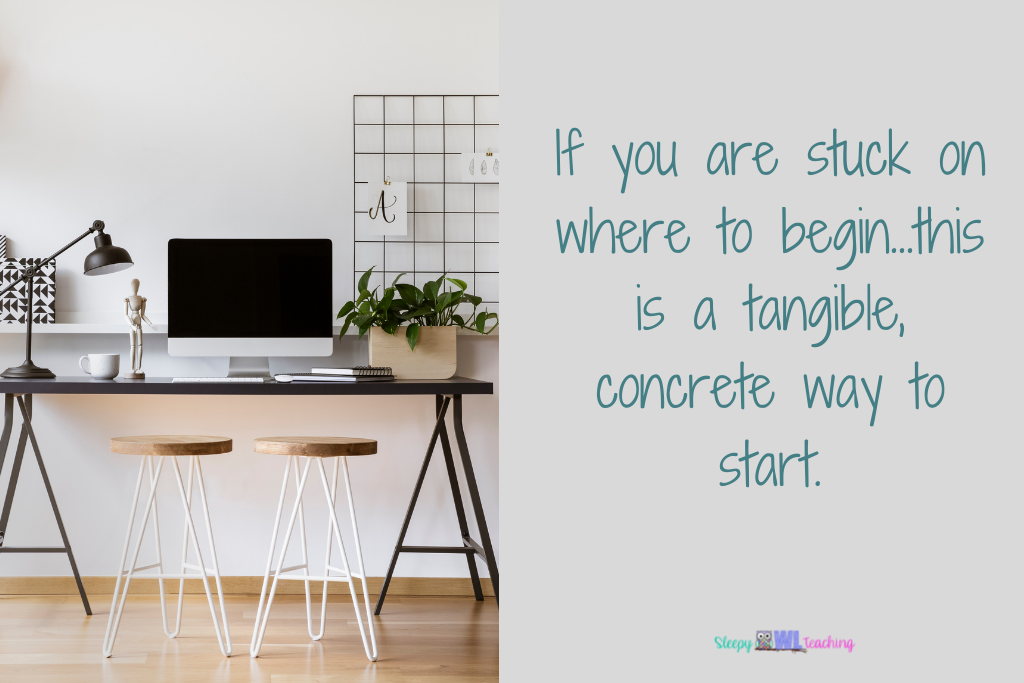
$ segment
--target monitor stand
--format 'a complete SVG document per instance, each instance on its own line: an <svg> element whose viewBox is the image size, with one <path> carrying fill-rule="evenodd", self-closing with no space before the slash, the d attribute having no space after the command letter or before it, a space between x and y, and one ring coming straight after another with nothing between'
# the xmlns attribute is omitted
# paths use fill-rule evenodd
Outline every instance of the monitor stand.
<svg viewBox="0 0 1024 683"><path fill-rule="evenodd" d="M258 377L267 379L271 378L268 357L239 357L231 356L229 362L227 377Z"/></svg>

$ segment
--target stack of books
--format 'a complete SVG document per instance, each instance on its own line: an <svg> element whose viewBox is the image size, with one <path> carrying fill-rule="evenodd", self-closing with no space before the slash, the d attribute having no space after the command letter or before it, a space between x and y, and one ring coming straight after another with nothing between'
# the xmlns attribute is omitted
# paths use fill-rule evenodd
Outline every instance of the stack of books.
<svg viewBox="0 0 1024 683"><path fill-rule="evenodd" d="M346 368L314 368L308 373L279 374L274 377L277 382L334 382L353 383L387 381L395 379L390 367L357 366Z"/></svg>

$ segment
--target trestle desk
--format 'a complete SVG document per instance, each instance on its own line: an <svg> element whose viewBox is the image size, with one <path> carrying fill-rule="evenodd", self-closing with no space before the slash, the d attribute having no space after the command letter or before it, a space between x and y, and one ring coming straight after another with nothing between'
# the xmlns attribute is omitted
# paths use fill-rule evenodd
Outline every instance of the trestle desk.
<svg viewBox="0 0 1024 683"><path fill-rule="evenodd" d="M400 553L453 553L466 555L476 600L483 600L483 594L475 559L476 554L482 557L488 569L496 600L498 596L499 576L463 426L463 395L493 394L493 383L456 376L446 380L404 380L358 383L325 382L321 383L194 383L172 382L171 378L148 378L144 380L96 380L89 377L58 377L54 379L30 380L0 379L0 389L4 394L4 425L0 440L0 475L3 471L17 413L22 417L22 426L14 455L9 483L0 518L0 553L61 553L67 555L87 614L92 613L41 454L41 446L45 446L45 436L36 434L32 426L32 396L46 394L87 395L230 395L265 396L434 396L436 418L423 461L376 606L375 613L380 613ZM437 441L441 443L462 540L458 546L406 546L404 540ZM53 547L26 546L14 547L4 545L12 505L26 449L30 442L61 534L63 546ZM463 466L472 509L479 531L479 542L470 535L445 417L451 407L456 443Z"/></svg>

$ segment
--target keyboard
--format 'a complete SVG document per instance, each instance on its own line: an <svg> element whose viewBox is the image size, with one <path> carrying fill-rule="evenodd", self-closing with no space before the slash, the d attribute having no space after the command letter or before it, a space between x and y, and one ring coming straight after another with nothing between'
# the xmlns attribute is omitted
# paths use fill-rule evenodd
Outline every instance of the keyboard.
<svg viewBox="0 0 1024 683"><path fill-rule="evenodd" d="M171 382L194 383L262 383L268 380L264 378L256 377L174 377Z"/></svg>

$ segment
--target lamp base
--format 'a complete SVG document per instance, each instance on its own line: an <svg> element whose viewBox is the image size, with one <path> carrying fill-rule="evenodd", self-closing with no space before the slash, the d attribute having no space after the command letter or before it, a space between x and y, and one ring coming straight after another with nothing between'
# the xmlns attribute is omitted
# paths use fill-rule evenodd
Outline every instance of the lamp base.
<svg viewBox="0 0 1024 683"><path fill-rule="evenodd" d="M51 379L56 377L50 370L38 367L30 360L27 360L19 366L9 368L2 373L0 373L0 377L11 379Z"/></svg>

